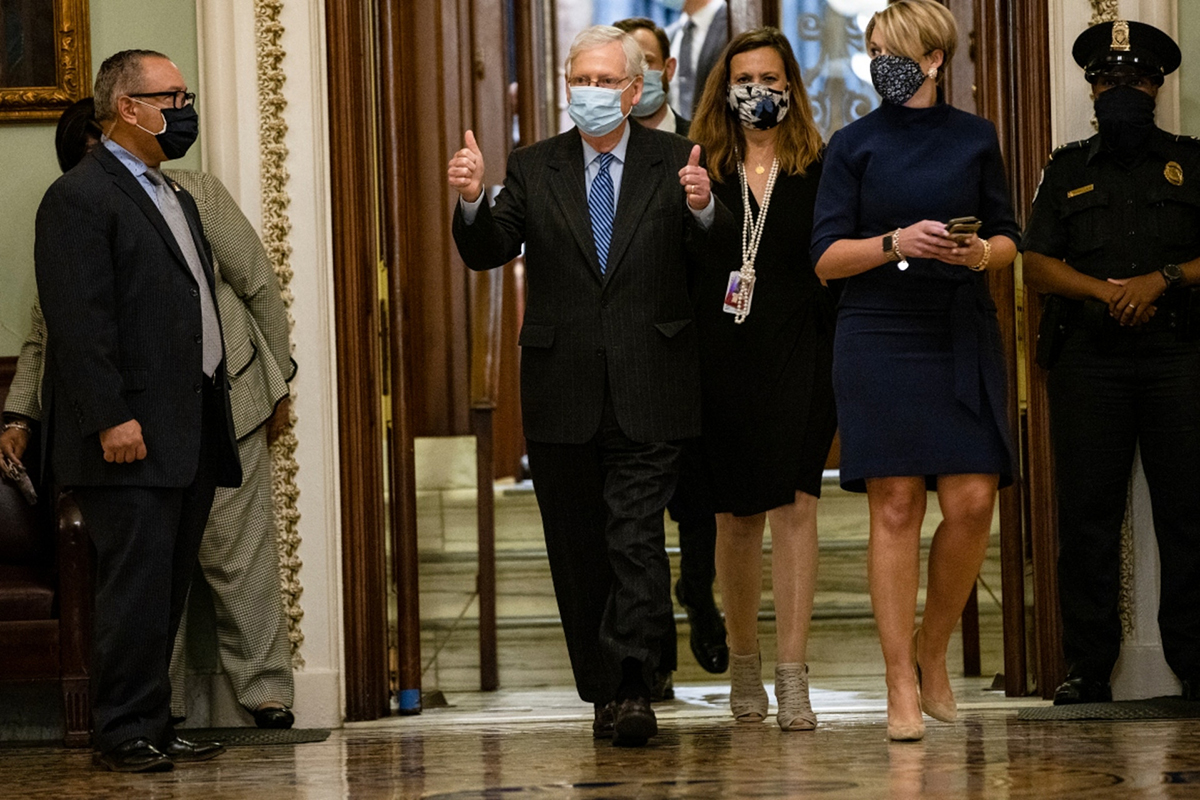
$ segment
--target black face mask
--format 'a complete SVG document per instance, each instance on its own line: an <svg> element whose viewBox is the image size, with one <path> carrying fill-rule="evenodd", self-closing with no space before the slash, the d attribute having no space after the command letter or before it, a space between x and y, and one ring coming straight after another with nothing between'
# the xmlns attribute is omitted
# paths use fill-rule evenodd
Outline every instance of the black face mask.
<svg viewBox="0 0 1200 800"><path fill-rule="evenodd" d="M1115 86L1098 95L1094 102L1094 109L1102 142L1106 148L1125 154L1136 152L1146 141L1155 128L1155 98L1140 90L1129 86Z"/></svg>
<svg viewBox="0 0 1200 800"><path fill-rule="evenodd" d="M174 160L184 156L198 137L199 132L198 121L198 113L192 104L179 109L171 108L159 108L142 103L161 112L164 122L163 130L156 133L145 128L141 129L155 136L167 160Z"/></svg>
<svg viewBox="0 0 1200 800"><path fill-rule="evenodd" d="M869 63L872 82L876 90L884 100L897 105L902 105L912 98L924 83L927 77L915 60L904 56L880 54L874 57Z"/></svg>

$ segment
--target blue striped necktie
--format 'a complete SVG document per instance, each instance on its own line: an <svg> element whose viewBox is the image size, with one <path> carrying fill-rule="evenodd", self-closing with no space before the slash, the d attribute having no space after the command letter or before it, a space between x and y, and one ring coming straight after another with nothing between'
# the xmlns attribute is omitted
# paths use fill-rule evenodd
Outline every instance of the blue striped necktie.
<svg viewBox="0 0 1200 800"><path fill-rule="evenodd" d="M599 172L592 183L588 203L593 233L601 274L605 274L615 215L614 188L609 168L614 158L613 153L603 153L598 155Z"/></svg>

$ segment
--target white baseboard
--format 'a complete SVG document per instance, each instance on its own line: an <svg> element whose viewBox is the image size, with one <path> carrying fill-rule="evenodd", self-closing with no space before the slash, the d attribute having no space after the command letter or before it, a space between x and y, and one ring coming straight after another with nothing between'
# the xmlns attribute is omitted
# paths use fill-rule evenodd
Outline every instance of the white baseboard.
<svg viewBox="0 0 1200 800"><path fill-rule="evenodd" d="M227 675L221 672L211 673L191 673L188 677L188 717L183 727L242 727L254 725L254 718L239 705ZM295 726L299 728L341 728L343 721L340 672L332 670L305 670L294 674L295 698L293 708L296 718Z"/></svg>
<svg viewBox="0 0 1200 800"><path fill-rule="evenodd" d="M1114 700L1135 700L1179 694L1181 685L1178 679L1166 663L1160 643L1136 644L1125 643L1113 673L1111 682Z"/></svg>
<svg viewBox="0 0 1200 800"><path fill-rule="evenodd" d="M293 710L296 716L296 728L341 728L344 720L340 672L333 670L306 670L295 673L295 704Z"/></svg>

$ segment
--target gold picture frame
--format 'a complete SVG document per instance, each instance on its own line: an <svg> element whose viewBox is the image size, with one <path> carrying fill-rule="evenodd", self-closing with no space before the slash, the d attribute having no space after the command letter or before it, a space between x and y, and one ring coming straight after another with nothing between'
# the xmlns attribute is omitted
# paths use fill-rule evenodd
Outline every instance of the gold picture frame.
<svg viewBox="0 0 1200 800"><path fill-rule="evenodd" d="M0 4L0 122L56 120L68 105L91 94L90 34L88 0L3 0Z"/></svg>

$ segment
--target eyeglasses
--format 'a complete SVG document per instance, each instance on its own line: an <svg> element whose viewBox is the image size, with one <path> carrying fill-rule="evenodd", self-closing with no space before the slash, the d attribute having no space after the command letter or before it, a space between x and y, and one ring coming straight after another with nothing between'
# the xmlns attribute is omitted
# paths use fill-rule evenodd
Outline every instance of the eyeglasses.
<svg viewBox="0 0 1200 800"><path fill-rule="evenodd" d="M603 77L594 79L584 76L573 76L568 79L568 85L573 88L579 88L591 86L597 86L606 89L615 89L620 87L621 83L629 79L626 77Z"/></svg>
<svg viewBox="0 0 1200 800"><path fill-rule="evenodd" d="M136 98L170 98L172 103L172 107L176 109L181 109L188 106L194 105L196 94L192 92L180 91L163 91L159 92L130 93L128 96Z"/></svg>

